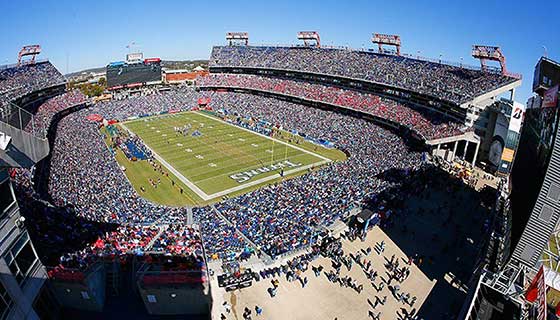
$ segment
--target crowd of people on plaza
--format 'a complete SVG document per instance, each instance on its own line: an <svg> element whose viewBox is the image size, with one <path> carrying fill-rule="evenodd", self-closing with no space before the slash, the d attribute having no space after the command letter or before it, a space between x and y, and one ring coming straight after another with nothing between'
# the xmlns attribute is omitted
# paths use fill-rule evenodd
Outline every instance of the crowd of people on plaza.
<svg viewBox="0 0 560 320"><path fill-rule="evenodd" d="M384 241L378 242L373 248L369 247L359 250L354 253L350 252L346 254L342 247L341 239L337 239L329 244L322 252L324 256L330 259L332 268L324 274L330 282L338 284L342 287L348 287L361 294L364 284L358 282L350 276L342 274L343 266L349 273L356 264L365 275L369 283L378 294L371 299L367 299L371 309L367 314L373 319L380 319L382 311L375 311L379 305L385 305L388 299L387 295L382 295L386 285L396 301L403 305L413 307L418 298L408 293L402 292L400 285L410 276L411 271L410 269L414 259L409 258L406 263L401 263L402 260L393 254L390 259L385 257L385 270L376 268L372 266L372 259L376 259L373 255L383 256L386 245ZM410 311L405 308L400 308L403 313L402 319L410 319L415 315L417 310L414 308Z"/></svg>
<svg viewBox="0 0 560 320"><path fill-rule="evenodd" d="M482 71L464 67L394 55L380 54L361 50L306 47L243 46L214 46L209 63L209 67L244 67L270 69L279 69L330 75L359 79L380 83L430 95L454 102L459 103L506 84L517 79L499 73Z"/></svg>
<svg viewBox="0 0 560 320"><path fill-rule="evenodd" d="M463 134L464 130L463 124L446 119L435 112L430 112L426 109L417 109L370 93L366 93L302 81L290 80L252 75L232 74L212 74L205 77L199 78L197 83L200 87L229 88L240 88L258 90L279 93L305 99L365 112L372 115L404 126L414 131L427 140Z"/></svg>

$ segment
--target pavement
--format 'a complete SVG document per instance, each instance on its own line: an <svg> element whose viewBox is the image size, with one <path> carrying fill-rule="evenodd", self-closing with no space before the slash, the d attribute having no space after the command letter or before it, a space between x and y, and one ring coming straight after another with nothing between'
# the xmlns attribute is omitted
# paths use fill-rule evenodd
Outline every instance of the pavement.
<svg viewBox="0 0 560 320"><path fill-rule="evenodd" d="M340 276L349 276L357 280L358 284L363 284L364 290L360 293L348 287L343 287L336 283L331 283L323 272L332 270L330 259L321 257L311 262L309 269L301 276L309 279L308 285L303 289L299 281L288 282L285 277L277 278L280 282L277 295L272 299L266 290L271 286L271 278L265 279L255 283L250 287L229 292L217 287L216 277L212 277L213 299L213 319L220 319L220 313L226 314L226 319L243 319L243 311L246 306L253 311L253 319L271 319L315 320L333 319L342 320L373 319L367 314L370 310L375 314L382 312L380 319L402 319L402 307L409 312L414 308L418 310L429 295L437 281L428 278L416 265L412 264L410 276L400 284L402 291L418 298L413 307L398 302L393 296L386 285L379 293L367 278L359 265L355 264L350 272L343 265ZM386 243L385 251L379 255L374 249L365 259L372 261L372 267L380 273L375 283L376 287L382 282L381 277L387 279L385 264L393 254L401 260L399 265L404 266L407 257L389 237L378 227L374 227L368 234L364 242L357 240L352 242L342 239L344 254L355 253L368 247L374 248L376 244L382 241ZM311 266L323 265L324 269L319 277L314 276ZM387 301L384 305L378 304L375 308L371 308L377 298L382 299L387 295ZM256 316L254 309L257 305L263 309L262 315ZM225 300L231 307L231 312L227 313L222 305Z"/></svg>

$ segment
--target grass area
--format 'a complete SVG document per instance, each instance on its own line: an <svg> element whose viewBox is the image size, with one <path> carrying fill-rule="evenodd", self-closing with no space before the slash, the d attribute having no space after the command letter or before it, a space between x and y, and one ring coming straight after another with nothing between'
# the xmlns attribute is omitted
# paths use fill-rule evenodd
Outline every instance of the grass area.
<svg viewBox="0 0 560 320"><path fill-rule="evenodd" d="M152 166L146 161L130 161L125 155L123 151L119 149L115 149L116 153L115 157L118 163L125 168L124 172L131 184L138 194L150 201L155 203L164 204L170 206L201 205L205 203L198 196L182 183L173 175L165 176L154 170ZM149 179L156 180L162 180L157 189L153 189L148 183ZM101 131L106 134L106 143L110 145L110 139L105 128ZM142 186L146 191L141 191ZM182 187L183 193L179 192ZM176 183L172 184L173 179ZM155 162L159 165L159 162Z"/></svg>
<svg viewBox="0 0 560 320"><path fill-rule="evenodd" d="M216 118L200 112L187 112L177 114L138 119L124 123L127 128L139 136L149 148L153 150L177 172L177 176L163 168L169 175L163 175L147 161L129 161L121 150L117 150L116 156L118 163L125 167L125 173L137 192L148 200L158 203L175 206L190 205L198 205L221 200L223 196L205 200L179 180L178 176L182 176L201 190L207 197L220 192L233 196L245 193L265 185L303 174L312 169L317 169L319 163L326 161L321 156L334 161L343 161L347 156L339 150L320 147L284 131L274 133L276 142L271 139L223 122ZM173 128L190 126L187 134L177 134ZM148 179L161 179L156 189L150 185ZM286 165L285 169L280 169L278 164L287 161L295 166ZM281 170L295 170L291 173L279 178ZM257 183L262 177L270 180ZM200 133L199 137L191 135L195 131ZM314 166L308 169L302 169L306 166ZM285 145L278 141L287 141Z"/></svg>

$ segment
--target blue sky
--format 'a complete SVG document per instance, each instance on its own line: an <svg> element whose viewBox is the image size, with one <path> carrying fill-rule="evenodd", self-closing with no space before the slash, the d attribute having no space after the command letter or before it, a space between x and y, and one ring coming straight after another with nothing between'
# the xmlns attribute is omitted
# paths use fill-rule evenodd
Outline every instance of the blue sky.
<svg viewBox="0 0 560 320"><path fill-rule="evenodd" d="M0 64L16 63L18 49L25 44L41 44L43 48L42 58L48 58L64 73L105 65L111 61L122 60L127 52L126 44L135 41L146 56L153 56L165 59L207 59L212 45L225 44L224 36L226 31L249 31L252 44L267 43L295 43L297 30L316 30L320 32L323 43L356 47L372 47L370 40L372 32L400 34L403 42L403 51L435 58L442 54L444 60L459 61L462 56L465 63L477 65L477 61L470 57L471 45L475 43L501 46L507 58L508 70L524 75L524 83L516 99L524 102L529 95L534 65L547 47L549 58L560 60L560 1L539 1L538 7L531 1L371 1L292 1L130 1L18 1L0 0L0 9L3 13L0 23Z"/></svg>

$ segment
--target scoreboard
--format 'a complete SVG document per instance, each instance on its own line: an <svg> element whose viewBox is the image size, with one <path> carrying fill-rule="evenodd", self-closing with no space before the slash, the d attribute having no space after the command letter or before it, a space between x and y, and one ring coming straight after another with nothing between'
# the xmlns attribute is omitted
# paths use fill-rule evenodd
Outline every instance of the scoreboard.
<svg viewBox="0 0 560 320"><path fill-rule="evenodd" d="M110 88L130 85L135 84L140 85L152 82L162 82L162 71L159 59L151 59L147 59L143 62L132 64L123 63L109 64L106 69L107 83L107 87Z"/></svg>

